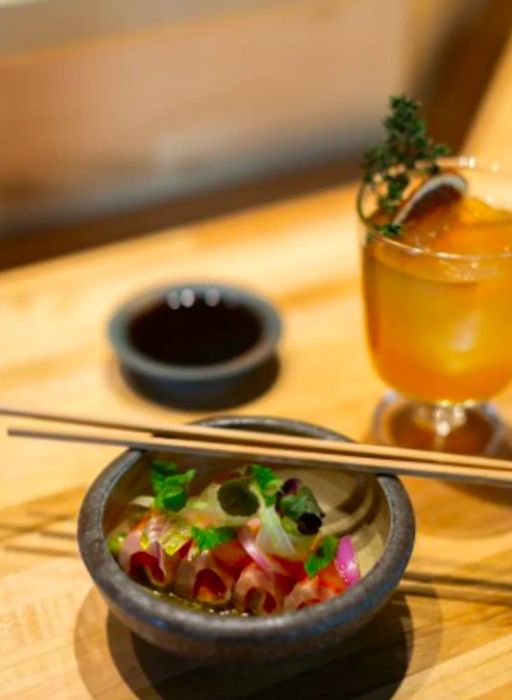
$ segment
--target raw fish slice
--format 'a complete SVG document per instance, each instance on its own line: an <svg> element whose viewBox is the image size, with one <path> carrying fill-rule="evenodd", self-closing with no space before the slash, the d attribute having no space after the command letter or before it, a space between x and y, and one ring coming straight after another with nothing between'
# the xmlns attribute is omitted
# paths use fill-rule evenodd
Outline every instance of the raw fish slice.
<svg viewBox="0 0 512 700"><path fill-rule="evenodd" d="M264 571L253 562L243 570L235 586L233 597L233 602L236 609L239 613L249 612L257 615L261 615L280 612L285 595L290 589L291 582L286 578L268 573Z"/></svg>
<svg viewBox="0 0 512 700"><path fill-rule="evenodd" d="M176 573L174 590L177 595L189 600L195 600L211 606L223 606L230 602L235 579L218 564L211 551L205 551L198 554L191 549L188 554L180 563Z"/></svg>
<svg viewBox="0 0 512 700"><path fill-rule="evenodd" d="M347 586L341 577L334 563L333 562L319 572L315 577L298 582L286 599L283 607L284 611L296 610L322 602L342 593L347 589Z"/></svg>
<svg viewBox="0 0 512 700"><path fill-rule="evenodd" d="M119 562L122 568L131 575L137 578L144 574L151 583L159 588L170 586L174 579L174 575L181 557L177 554L170 556L166 553L159 541L171 525L167 517L159 514L151 517L134 530L128 534L122 545L119 556Z"/></svg>
<svg viewBox="0 0 512 700"><path fill-rule="evenodd" d="M305 580L297 583L285 600L283 606L283 611L288 612L297 610L323 602L337 595L335 591L321 584L317 577Z"/></svg>
<svg viewBox="0 0 512 700"><path fill-rule="evenodd" d="M244 568L250 564L252 560L237 539L219 545L212 550L213 555L218 564L224 569L228 571L236 580Z"/></svg>

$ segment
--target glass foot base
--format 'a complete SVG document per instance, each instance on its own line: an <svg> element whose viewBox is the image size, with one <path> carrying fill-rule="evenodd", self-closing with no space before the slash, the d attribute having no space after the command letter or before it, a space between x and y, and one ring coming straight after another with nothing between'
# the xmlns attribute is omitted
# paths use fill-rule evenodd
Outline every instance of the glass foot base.
<svg viewBox="0 0 512 700"><path fill-rule="evenodd" d="M376 408L372 426L372 439L379 444L411 448L467 454L480 454L493 455L498 451L502 433L502 424L496 411L491 405L484 403L470 406L460 405L451 406L422 404L403 397L392 391L387 393Z"/></svg>

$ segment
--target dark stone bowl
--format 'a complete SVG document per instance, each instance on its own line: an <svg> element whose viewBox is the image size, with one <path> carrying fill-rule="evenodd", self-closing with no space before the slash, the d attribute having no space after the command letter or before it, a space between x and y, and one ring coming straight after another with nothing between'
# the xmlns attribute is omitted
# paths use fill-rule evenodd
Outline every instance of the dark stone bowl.
<svg viewBox="0 0 512 700"><path fill-rule="evenodd" d="M138 393L160 404L191 410L217 410L235 406L250 401L268 389L276 379L279 369L277 346L282 330L280 318L273 306L262 297L241 288L213 283L208 284L188 283L151 290L125 302L116 312L109 323L109 338L119 361L121 372L127 383ZM194 299L201 299L213 292L222 302L244 311L259 330L257 336L241 352L223 360L191 365L164 362L148 355L135 345L132 338L133 324L140 315L154 304L166 300L172 295L178 299L183 293L192 294ZM215 335L225 345L225 332L237 334L239 326L227 327L220 317ZM201 339L201 329L191 315L189 331Z"/></svg>
<svg viewBox="0 0 512 700"><path fill-rule="evenodd" d="M295 612L258 618L223 616L195 611L153 596L149 590L131 580L120 568L106 547L106 533L118 522L127 501L148 488L148 456L135 451L124 453L99 475L86 494L79 516L78 539L81 555L90 574L112 611L134 632L153 644L179 655L214 661L250 661L271 660L316 652L339 643L365 625L387 601L402 577L413 547L415 532L414 516L408 496L399 480L389 476L372 477L352 473L320 472L314 469L315 489L322 484L317 480L325 478L326 493L340 502L339 493L343 493L343 519L349 517L348 528L352 535L364 576L360 583L342 595L324 603ZM305 423L283 419L245 416L212 418L200 422L205 425L245 429L329 439L347 440L339 434ZM186 468L200 466L208 471L225 469L234 466L225 460L207 460L190 456L180 458L180 464Z"/></svg>

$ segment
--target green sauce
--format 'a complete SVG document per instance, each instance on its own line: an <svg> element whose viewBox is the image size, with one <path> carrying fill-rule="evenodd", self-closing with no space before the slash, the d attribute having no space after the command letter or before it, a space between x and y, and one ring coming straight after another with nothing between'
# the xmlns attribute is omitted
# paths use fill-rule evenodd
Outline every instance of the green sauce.
<svg viewBox="0 0 512 700"><path fill-rule="evenodd" d="M171 592L164 592L155 590L151 588L146 588L149 594L158 599L166 602L172 605L177 605L183 608L197 612L225 616L250 617L250 615L246 613L239 613L233 608L214 608L196 601L190 601L182 598Z"/></svg>

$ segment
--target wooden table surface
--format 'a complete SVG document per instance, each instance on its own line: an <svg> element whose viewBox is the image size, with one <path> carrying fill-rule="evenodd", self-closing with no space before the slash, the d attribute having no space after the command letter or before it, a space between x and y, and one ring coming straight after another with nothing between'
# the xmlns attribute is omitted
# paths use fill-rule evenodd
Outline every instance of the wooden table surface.
<svg viewBox="0 0 512 700"><path fill-rule="evenodd" d="M153 651L109 615L79 559L74 536L77 510L88 483L118 453L117 449L28 442L6 438L3 431L10 420L0 420L0 698L210 698L362 698L483 699L512 697L512 512L508 496L418 480L405 480L417 515L418 533L413 559L396 594L374 622L331 655L314 660L259 669L203 667ZM105 335L106 322L118 302L140 290L171 281L212 279L250 286L270 298L283 315L285 330L281 349L282 371L275 386L263 397L240 408L239 412L294 417L337 429L358 439L365 435L372 411L384 388L370 366L363 335L353 187L305 198L4 273L0 277L0 403L158 423L196 416L162 409L133 394L120 379ZM510 389L498 401L504 417L512 422L512 393Z"/></svg>
<svg viewBox="0 0 512 700"><path fill-rule="evenodd" d="M487 700L512 696L512 500L507 493L463 488L431 481L404 479L413 501L418 529L414 554L403 581L385 609L360 633L325 657L261 668L207 667L165 655L130 634L108 612L79 559L75 539L76 515L86 487L100 470L118 453L117 449L27 442L5 438L6 418L0 423L0 698L68 700L86 698L258 699L399 698ZM105 326L116 304L140 290L174 281L207 279L247 285L271 299L282 314L286 329L281 347L282 371L272 390L237 412L294 417L315 422L361 439L366 435L372 410L385 388L370 367L363 334L353 188L330 191L262 209L0 274L0 403L154 423L198 417L161 408L133 394L122 382L106 340ZM511 160L509 121L503 117L512 104L512 38L465 149L481 156ZM512 424L512 392L511 388L496 400L504 419Z"/></svg>

